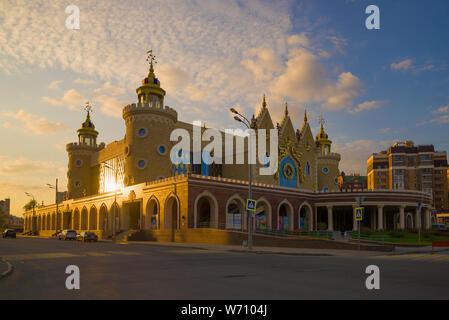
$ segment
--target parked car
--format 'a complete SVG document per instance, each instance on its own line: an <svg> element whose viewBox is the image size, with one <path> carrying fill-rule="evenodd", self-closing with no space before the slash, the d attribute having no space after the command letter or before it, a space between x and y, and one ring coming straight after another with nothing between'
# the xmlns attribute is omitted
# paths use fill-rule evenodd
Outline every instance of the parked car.
<svg viewBox="0 0 449 320"><path fill-rule="evenodd" d="M57 238L59 239L62 233L62 232L63 231L59 230L57 231L53 234L52 235L51 237L53 238Z"/></svg>
<svg viewBox="0 0 449 320"><path fill-rule="evenodd" d="M432 230L445 231L447 230L447 226L444 224L432 224Z"/></svg>
<svg viewBox="0 0 449 320"><path fill-rule="evenodd" d="M5 229L2 234L3 238L11 237L12 238L16 238L16 231L12 229Z"/></svg>
<svg viewBox="0 0 449 320"><path fill-rule="evenodd" d="M77 238L77 234L75 230L65 229L59 234L58 239L61 240L76 240Z"/></svg>
<svg viewBox="0 0 449 320"><path fill-rule="evenodd" d="M94 242L98 241L98 239L97 235L93 232L89 232L83 231L77 236L77 240L84 241L82 242L90 241Z"/></svg>

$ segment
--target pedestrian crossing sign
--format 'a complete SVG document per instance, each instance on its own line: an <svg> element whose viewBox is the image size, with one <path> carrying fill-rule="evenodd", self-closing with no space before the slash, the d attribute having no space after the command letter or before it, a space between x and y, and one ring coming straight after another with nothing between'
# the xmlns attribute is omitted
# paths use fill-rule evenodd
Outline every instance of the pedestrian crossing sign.
<svg viewBox="0 0 449 320"><path fill-rule="evenodd" d="M247 199L246 209L249 211L256 211L256 202L257 204L256 200L252 199Z"/></svg>
<svg viewBox="0 0 449 320"><path fill-rule="evenodd" d="M362 221L363 219L364 212L364 208L362 207L356 207L354 212L355 220L358 221Z"/></svg>

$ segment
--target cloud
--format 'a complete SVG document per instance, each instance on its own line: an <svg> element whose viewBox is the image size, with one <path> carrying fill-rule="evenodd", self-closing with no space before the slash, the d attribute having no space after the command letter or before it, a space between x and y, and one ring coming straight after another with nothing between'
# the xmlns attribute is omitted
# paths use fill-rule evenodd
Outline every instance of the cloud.
<svg viewBox="0 0 449 320"><path fill-rule="evenodd" d="M120 101L118 100L114 97L106 95L98 95L100 96L95 96L93 99L94 102L99 105L101 111L105 114L116 118L120 118L122 115L122 108L128 104L124 101Z"/></svg>
<svg viewBox="0 0 449 320"><path fill-rule="evenodd" d="M406 59L397 63L392 63L390 66L391 69L394 70L403 70L405 71L411 68L413 63L413 60L409 59Z"/></svg>
<svg viewBox="0 0 449 320"><path fill-rule="evenodd" d="M59 84L63 82L60 80L56 80L58 81L54 81L50 83L49 88L51 89L55 89L59 88Z"/></svg>
<svg viewBox="0 0 449 320"><path fill-rule="evenodd" d="M45 171L49 169L54 169L56 165L50 162L43 161L39 161L27 159L23 157L13 160L3 161L0 164L0 175L8 175L27 174L41 172Z"/></svg>
<svg viewBox="0 0 449 320"><path fill-rule="evenodd" d="M2 112L1 115L8 117L15 120L16 124L9 123L8 128L12 128L16 127L20 129L24 132L28 134L43 135L48 135L57 133L65 131L71 129L71 128L61 123L48 120L44 117L28 113L21 109L16 113Z"/></svg>
<svg viewBox="0 0 449 320"><path fill-rule="evenodd" d="M387 148L393 144L396 140L386 140L378 141L367 139L360 139L352 141L343 143L338 143L338 141L334 141L333 151L341 153L340 170L345 172L346 174L353 173L359 173L366 176L367 165L366 167L366 162L372 153L377 153Z"/></svg>
<svg viewBox="0 0 449 320"><path fill-rule="evenodd" d="M432 111L432 114L435 114L439 116L429 120L425 120L421 122L417 123L417 126L421 126L434 123L438 124L442 124L449 123L449 105L441 106L435 110Z"/></svg>
<svg viewBox="0 0 449 320"><path fill-rule="evenodd" d="M76 78L78 79L74 80L74 83L80 84L87 85L95 84L97 82L90 80L82 79L80 78Z"/></svg>
<svg viewBox="0 0 449 320"><path fill-rule="evenodd" d="M92 91L96 94L106 94L114 96L117 96L124 95L126 91L124 88L116 87L118 86L113 86L110 82L106 82L103 86Z"/></svg>
<svg viewBox="0 0 449 320"><path fill-rule="evenodd" d="M61 101L47 96L45 96L41 98L41 101L47 103L51 104L53 106L62 106L65 104Z"/></svg>
<svg viewBox="0 0 449 320"><path fill-rule="evenodd" d="M380 107L386 102L384 101L379 100L376 100L372 101L367 101L359 104L352 110L349 112L355 113L368 110L375 109Z"/></svg>

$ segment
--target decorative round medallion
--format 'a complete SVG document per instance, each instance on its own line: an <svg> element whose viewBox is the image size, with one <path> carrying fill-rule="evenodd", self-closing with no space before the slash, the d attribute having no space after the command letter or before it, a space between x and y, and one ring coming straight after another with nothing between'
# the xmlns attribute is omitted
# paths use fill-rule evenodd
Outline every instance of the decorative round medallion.
<svg viewBox="0 0 449 320"><path fill-rule="evenodd" d="M289 180L293 178L294 173L294 169L292 165L290 163L286 163L283 168L283 173L285 177L285 178Z"/></svg>

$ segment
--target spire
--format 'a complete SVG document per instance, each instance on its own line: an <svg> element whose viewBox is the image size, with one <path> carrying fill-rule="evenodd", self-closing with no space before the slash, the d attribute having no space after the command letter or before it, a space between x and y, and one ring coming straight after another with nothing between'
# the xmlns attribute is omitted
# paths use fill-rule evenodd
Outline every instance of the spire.
<svg viewBox="0 0 449 320"><path fill-rule="evenodd" d="M286 101L285 106L285 113L284 111L286 117L287 115L288 117L288 106Z"/></svg>
<svg viewBox="0 0 449 320"><path fill-rule="evenodd" d="M308 121L307 116L307 112L305 108L304 118L304 122L307 122Z"/></svg>
<svg viewBox="0 0 449 320"><path fill-rule="evenodd" d="M149 78L153 78L154 79L155 77L153 65L153 60L155 64L156 62L157 64L156 58L157 57L153 55L152 50L150 50L147 52L148 56L146 60L147 61L150 63L149 75L148 76Z"/></svg>
<svg viewBox="0 0 449 320"><path fill-rule="evenodd" d="M267 106L265 93L263 96L263 101L262 106L264 110Z"/></svg>

